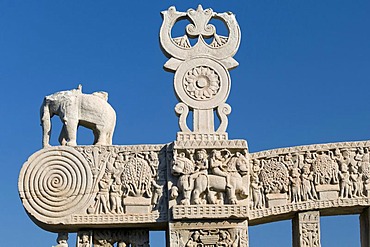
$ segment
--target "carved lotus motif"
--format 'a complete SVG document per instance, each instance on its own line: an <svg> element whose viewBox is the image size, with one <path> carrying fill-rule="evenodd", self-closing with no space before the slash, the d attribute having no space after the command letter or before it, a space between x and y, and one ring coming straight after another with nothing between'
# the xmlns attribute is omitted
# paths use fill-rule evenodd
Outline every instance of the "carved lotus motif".
<svg viewBox="0 0 370 247"><path fill-rule="evenodd" d="M220 80L218 75L215 70L207 66L198 66L188 71L185 76L183 85L186 93L192 98L198 100L208 100L217 94L220 88Z"/></svg>

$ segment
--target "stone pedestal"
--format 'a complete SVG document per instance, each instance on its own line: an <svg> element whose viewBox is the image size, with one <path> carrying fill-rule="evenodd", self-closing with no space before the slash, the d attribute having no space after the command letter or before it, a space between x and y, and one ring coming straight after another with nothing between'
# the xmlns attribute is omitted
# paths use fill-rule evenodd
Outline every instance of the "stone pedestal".
<svg viewBox="0 0 370 247"><path fill-rule="evenodd" d="M169 223L169 247L201 246L224 246L247 247L249 246L248 241L248 221L199 221L197 222L187 223L183 222Z"/></svg>
<svg viewBox="0 0 370 247"><path fill-rule="evenodd" d="M370 219L370 209L368 208L366 208L360 215L360 231L361 243L361 247L370 247L370 229L369 225Z"/></svg>
<svg viewBox="0 0 370 247"><path fill-rule="evenodd" d="M127 197L123 199L123 204L125 209L125 213L130 214L145 214L150 212L151 208L151 200L150 198L136 197Z"/></svg>
<svg viewBox="0 0 370 247"><path fill-rule="evenodd" d="M268 207L272 207L281 205L285 205L287 202L288 197L286 193L276 193L274 194L268 194L266 195L267 205Z"/></svg>
<svg viewBox="0 0 370 247"><path fill-rule="evenodd" d="M293 247L321 247L320 240L320 216L319 211L311 211L309 212L298 213L294 219L292 223L293 231Z"/></svg>
<svg viewBox="0 0 370 247"><path fill-rule="evenodd" d="M317 185L316 187L316 191L318 192L320 200L330 200L337 199L339 195L340 187L339 189L339 184L331 185L333 184L330 184L326 185Z"/></svg>

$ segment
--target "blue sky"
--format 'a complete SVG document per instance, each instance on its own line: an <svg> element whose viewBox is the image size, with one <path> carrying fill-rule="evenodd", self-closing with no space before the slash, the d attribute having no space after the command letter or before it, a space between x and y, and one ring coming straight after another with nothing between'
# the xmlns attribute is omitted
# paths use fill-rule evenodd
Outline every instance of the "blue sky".
<svg viewBox="0 0 370 247"><path fill-rule="evenodd" d="M0 0L0 84L2 88L0 110L1 121L0 162L2 169L0 178L3 195L0 201L1 246L21 246L25 244L32 247L49 246L55 244L55 234L48 233L35 226L27 216L18 197L17 186L18 175L22 165L31 154L41 148L41 128L39 124L39 110L43 97L54 92L74 88L81 82L85 93L103 90L109 92L109 101L117 113L117 123L113 143L122 145L150 143L168 143L175 139L178 128L174 108L177 102L172 86L173 74L163 71L162 66L168 60L160 51L158 35L162 20L159 12L174 4L181 11L196 7L200 3L206 8L210 7L217 12L231 11L236 14L242 33L242 41L238 52L234 57L241 65L231 72L232 85L228 103L234 108L229 118L229 139L247 139L251 152L274 148L316 143L362 140L369 140L370 133L370 1L351 1L195 1L77 1L43 0L34 1ZM338 218L322 218L322 234L323 246L359 246L358 216L345 216ZM250 243L251 247L274 246L289 246L291 242L291 227L289 221L250 228ZM88 131L81 129L78 141L81 145L92 143L92 135ZM153 234L153 247L164 246L164 237L160 234ZM56 144L60 123L55 118L52 144ZM343 227L349 233L343 234ZM279 241L271 241L278 236Z"/></svg>

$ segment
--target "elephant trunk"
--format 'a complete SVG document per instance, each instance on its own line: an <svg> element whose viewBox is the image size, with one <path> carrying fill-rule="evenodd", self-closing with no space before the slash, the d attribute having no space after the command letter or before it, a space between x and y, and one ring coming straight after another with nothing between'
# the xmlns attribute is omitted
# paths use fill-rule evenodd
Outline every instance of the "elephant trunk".
<svg viewBox="0 0 370 247"><path fill-rule="evenodd" d="M51 128L51 117L48 104L46 98L45 98L41 107L40 112L40 117L42 129L43 130L42 143L43 148L50 146L49 142L50 138Z"/></svg>

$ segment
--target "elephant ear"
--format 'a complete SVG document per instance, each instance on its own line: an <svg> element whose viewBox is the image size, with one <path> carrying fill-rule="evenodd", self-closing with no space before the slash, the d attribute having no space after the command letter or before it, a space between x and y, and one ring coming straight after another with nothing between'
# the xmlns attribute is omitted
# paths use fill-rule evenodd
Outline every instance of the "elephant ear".
<svg viewBox="0 0 370 247"><path fill-rule="evenodd" d="M96 96L106 101L108 101L108 94L107 92L99 91L100 92L95 92L91 94L95 96Z"/></svg>

